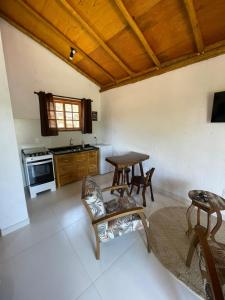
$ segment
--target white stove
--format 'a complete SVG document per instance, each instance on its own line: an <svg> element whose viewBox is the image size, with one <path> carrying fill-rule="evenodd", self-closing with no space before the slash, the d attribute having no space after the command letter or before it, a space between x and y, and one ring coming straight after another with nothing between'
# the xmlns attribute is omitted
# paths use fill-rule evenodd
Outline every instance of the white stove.
<svg viewBox="0 0 225 300"><path fill-rule="evenodd" d="M23 149L22 151L23 163L25 172L26 182L28 186L30 193L31 198L36 197L38 193L47 190L55 191L56 189L54 169L53 156L51 152L47 148L41 147L43 148L35 148Z"/></svg>

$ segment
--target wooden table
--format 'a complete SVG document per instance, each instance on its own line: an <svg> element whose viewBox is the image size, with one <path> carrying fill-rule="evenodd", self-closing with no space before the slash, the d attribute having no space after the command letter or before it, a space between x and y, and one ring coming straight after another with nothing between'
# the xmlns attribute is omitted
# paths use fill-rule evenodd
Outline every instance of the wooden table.
<svg viewBox="0 0 225 300"><path fill-rule="evenodd" d="M225 199L213 193L207 191L199 190L193 190L188 193L189 197L192 201L192 202L189 208L188 208L186 216L187 216L188 228L187 233L189 236L192 231L191 216L194 207L197 207L197 225L200 225L200 214L201 210L205 211L207 214L207 231L206 233L207 237L211 237L213 241L216 233L219 229L222 223L222 218L221 211L225 210ZM215 226L214 226L211 231L211 215L216 212L217 221Z"/></svg>
<svg viewBox="0 0 225 300"><path fill-rule="evenodd" d="M123 155L117 156L107 157L106 160L108 162L114 166L115 166L114 176L113 179L113 184L111 185L116 185L117 183L118 170L122 170L122 184L128 184L128 182L126 182L125 169L130 166L132 166L132 176L134 176L134 166L137 164L139 164L140 168L141 176L144 176L144 174L142 162L148 159L149 159L149 155L135 152L130 152Z"/></svg>

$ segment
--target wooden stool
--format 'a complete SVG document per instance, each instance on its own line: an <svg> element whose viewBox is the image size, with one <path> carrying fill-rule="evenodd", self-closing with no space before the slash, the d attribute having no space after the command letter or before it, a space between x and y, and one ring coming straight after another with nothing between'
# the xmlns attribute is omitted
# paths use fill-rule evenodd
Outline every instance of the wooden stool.
<svg viewBox="0 0 225 300"><path fill-rule="evenodd" d="M186 233L189 236L193 230L191 222L191 215L193 211L194 207L197 207L197 225L200 225L200 214L201 210L205 211L207 214L207 227L206 234L208 238L209 236L214 240L215 235L219 229L222 223L222 218L221 211L225 209L225 200L221 197L213 193L207 191L199 190L193 190L188 193L189 197L192 201L191 205L190 206L187 210L186 216L187 218L188 225L188 229ZM217 218L217 222L213 229L211 231L211 214L216 213Z"/></svg>
<svg viewBox="0 0 225 300"><path fill-rule="evenodd" d="M112 184L113 186L117 185L121 185L125 184L130 185L129 178L130 168L127 167L123 169L122 168L118 169L119 168L115 168L113 180L113 184ZM110 192L113 193L113 190Z"/></svg>

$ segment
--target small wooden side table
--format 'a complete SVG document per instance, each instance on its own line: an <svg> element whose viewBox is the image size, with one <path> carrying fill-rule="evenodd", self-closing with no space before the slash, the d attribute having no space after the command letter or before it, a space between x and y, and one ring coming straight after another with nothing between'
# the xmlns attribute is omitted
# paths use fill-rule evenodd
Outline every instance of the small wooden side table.
<svg viewBox="0 0 225 300"><path fill-rule="evenodd" d="M191 222L191 215L193 211L194 207L197 207L197 225L201 225L200 222L200 216L201 210L205 211L207 214L207 225L206 236L212 238L210 239L215 240L215 235L221 226L222 222L222 218L221 211L225 210L225 199L213 193L207 191L201 190L193 190L188 193L189 197L192 201L191 205L190 206L187 210L186 216L187 218L188 225L188 229L186 233L189 237L193 229ZM216 225L211 229L211 215L216 212L217 220Z"/></svg>

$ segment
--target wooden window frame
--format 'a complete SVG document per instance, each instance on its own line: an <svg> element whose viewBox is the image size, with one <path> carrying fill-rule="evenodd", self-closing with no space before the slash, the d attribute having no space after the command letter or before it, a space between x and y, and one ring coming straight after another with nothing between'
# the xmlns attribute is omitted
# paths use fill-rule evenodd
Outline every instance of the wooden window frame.
<svg viewBox="0 0 225 300"><path fill-rule="evenodd" d="M82 110L81 101L76 99L72 100L65 98L61 98L53 97L54 106L55 114L56 119L55 120L57 125L57 120L58 120L56 116L56 112L57 112L56 108L55 103L62 103L63 105L63 111L62 111L64 115L64 128L61 128L57 127L58 131L81 131L82 129ZM72 121L79 121L79 128L66 128L66 115L65 104L74 104L78 105L79 109L78 114L79 112L79 120L73 120L72 118Z"/></svg>

